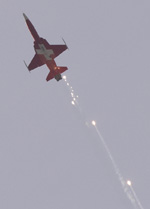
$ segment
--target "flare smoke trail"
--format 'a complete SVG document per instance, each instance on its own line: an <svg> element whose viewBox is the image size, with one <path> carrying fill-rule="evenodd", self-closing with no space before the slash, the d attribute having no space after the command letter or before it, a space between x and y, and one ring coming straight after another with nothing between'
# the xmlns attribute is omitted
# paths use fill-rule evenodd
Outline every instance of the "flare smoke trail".
<svg viewBox="0 0 150 209"><path fill-rule="evenodd" d="M140 209L144 209L137 196L131 184L130 187L130 188L134 196L134 198L135 198L138 205Z"/></svg>
<svg viewBox="0 0 150 209"><path fill-rule="evenodd" d="M96 125L96 122L94 121L92 121L92 125L94 126L99 137L109 157L111 161L116 174L117 175L120 182L124 191L127 196L127 197L131 202L135 209L136 208L137 208L136 204L136 200L130 191L126 183L126 182L123 177L114 159L113 158L111 153L104 139L101 134Z"/></svg>
<svg viewBox="0 0 150 209"><path fill-rule="evenodd" d="M94 126L99 137L110 159L113 166L115 172L118 177L119 182L120 182L124 192L129 200L130 200L131 204L133 205L135 209L137 209L137 205L140 209L144 209L139 200L132 186L130 181L128 181L126 182L123 177L113 157L103 137L97 127L95 121L92 121L92 125ZM80 113L80 114L84 114L83 113L79 104L78 99L78 95L75 95L73 88L70 85L67 80L66 76L63 76L64 81L65 81L67 86L69 89L72 100L71 103L73 105L77 108ZM86 120L86 126L88 124Z"/></svg>

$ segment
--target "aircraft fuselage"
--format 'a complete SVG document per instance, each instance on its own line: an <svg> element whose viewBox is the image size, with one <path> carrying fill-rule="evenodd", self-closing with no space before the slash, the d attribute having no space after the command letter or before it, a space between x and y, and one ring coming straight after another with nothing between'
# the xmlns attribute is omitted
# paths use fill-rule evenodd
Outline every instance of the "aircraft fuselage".
<svg viewBox="0 0 150 209"><path fill-rule="evenodd" d="M65 45L51 45L44 39L40 37L31 22L25 14L23 14L26 21L28 27L35 41L34 42L35 55L28 67L29 71L30 71L36 68L45 64L46 64L50 71L50 72L48 75L46 80L48 81L53 78L55 78L58 82L61 78L62 79L61 73L62 73L69 68L65 67L58 67L54 59L60 54L67 49L66 43Z"/></svg>

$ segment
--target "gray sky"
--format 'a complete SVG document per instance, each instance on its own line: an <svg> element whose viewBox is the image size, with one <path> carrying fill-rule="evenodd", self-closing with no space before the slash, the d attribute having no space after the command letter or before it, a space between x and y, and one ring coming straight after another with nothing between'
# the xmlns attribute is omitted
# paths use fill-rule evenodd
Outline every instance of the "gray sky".
<svg viewBox="0 0 150 209"><path fill-rule="evenodd" d="M0 109L0 208L5 209L105 209L132 209L133 206L123 191L114 170L108 155L99 139L94 127L86 127L84 117L89 124L93 119L97 121L97 126L104 138L125 180L130 179L144 209L149 207L149 197L150 185L149 180L150 172L149 153L150 141L150 54L150 1L130 0L98 0L88 1L84 0L76 1L70 0L40 1L28 0L24 1L16 0L1 0L0 11L0 63L1 67L0 74L0 94L1 98ZM37 30L40 36L47 39L50 44L62 44L61 36L65 39L70 49L55 60L59 66L68 66L69 70L65 73L76 94L79 94L79 104L83 114L78 111L71 103L70 93L64 81L58 82L54 80L47 83L45 80L49 69L45 66L29 73L23 63L24 58L28 64L34 56L33 40L22 15L23 11L27 15Z"/></svg>

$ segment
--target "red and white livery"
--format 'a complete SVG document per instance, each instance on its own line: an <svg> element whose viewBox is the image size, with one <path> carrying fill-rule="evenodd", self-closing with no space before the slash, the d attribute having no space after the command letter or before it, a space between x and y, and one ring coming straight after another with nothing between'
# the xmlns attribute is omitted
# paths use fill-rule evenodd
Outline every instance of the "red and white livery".
<svg viewBox="0 0 150 209"><path fill-rule="evenodd" d="M26 15L24 13L23 15L24 17L28 27L34 39L34 44L35 54L31 62L28 66L26 65L29 71L34 70L34 69L43 65L46 64L50 71L46 79L48 81L54 78L58 81L62 79L61 73L62 73L68 69L67 67L59 67L57 66L55 61L54 60L55 58L68 48L65 42L64 41L65 45L51 45L44 39L40 37L39 36L33 25Z"/></svg>

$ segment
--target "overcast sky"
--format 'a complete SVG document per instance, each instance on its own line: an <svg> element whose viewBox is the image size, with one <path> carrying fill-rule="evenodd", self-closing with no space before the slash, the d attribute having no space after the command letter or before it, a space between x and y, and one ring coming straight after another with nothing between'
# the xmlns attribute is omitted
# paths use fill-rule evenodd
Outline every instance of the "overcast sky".
<svg viewBox="0 0 150 209"><path fill-rule="evenodd" d="M92 0L44 0L40 1L28 0L0 0L0 7L0 110L0 209L113 209L133 209L133 206L122 189L121 185L114 171L111 161L98 136L94 127L85 125L85 122L91 123L93 119L97 121L97 126L105 140L125 180L130 179L134 189L144 209L149 208L150 174L150 60L150 1L146 0ZM56 59L58 66L66 66L70 69L64 73L79 98L80 111L72 105L69 89L64 81L52 80L46 83L46 78L49 71L47 67L43 66L29 73L24 65L23 59L29 64L34 55L33 39L23 18L23 12L27 15L37 30L40 36L44 38L51 44L62 44L62 36L70 48Z"/></svg>

